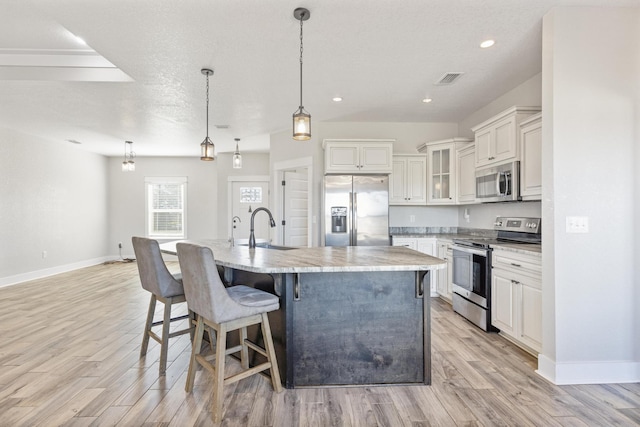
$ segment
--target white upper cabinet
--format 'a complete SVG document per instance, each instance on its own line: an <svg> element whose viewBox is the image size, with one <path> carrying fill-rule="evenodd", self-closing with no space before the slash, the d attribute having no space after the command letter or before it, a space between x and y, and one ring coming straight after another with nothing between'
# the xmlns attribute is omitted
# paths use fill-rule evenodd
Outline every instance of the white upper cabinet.
<svg viewBox="0 0 640 427"><path fill-rule="evenodd" d="M520 150L521 154L520 179L520 193L523 200L541 200L542 196L542 115L539 113L522 122L520 126Z"/></svg>
<svg viewBox="0 0 640 427"><path fill-rule="evenodd" d="M516 107L508 109L471 129L475 134L475 166L479 167L511 161L520 160L519 131L519 124L530 116L540 111L540 107Z"/></svg>
<svg viewBox="0 0 640 427"><path fill-rule="evenodd" d="M427 197L426 194L426 180L427 158L423 155L393 155L393 170L390 176L389 185L389 203L392 205L425 205Z"/></svg>
<svg viewBox="0 0 640 427"><path fill-rule="evenodd" d="M323 147L325 150L325 173L367 174L368 173L392 173L392 164L393 140L352 140L324 140Z"/></svg>
<svg viewBox="0 0 640 427"><path fill-rule="evenodd" d="M456 186L457 175L456 174L457 167L456 162L456 150L470 144L472 140L465 138L454 138L445 140L430 142L424 144L418 147L418 151L427 153L427 205L444 205L457 203Z"/></svg>
<svg viewBox="0 0 640 427"><path fill-rule="evenodd" d="M475 145L471 144L456 151L457 183L457 204L470 204L476 202L475 160Z"/></svg>

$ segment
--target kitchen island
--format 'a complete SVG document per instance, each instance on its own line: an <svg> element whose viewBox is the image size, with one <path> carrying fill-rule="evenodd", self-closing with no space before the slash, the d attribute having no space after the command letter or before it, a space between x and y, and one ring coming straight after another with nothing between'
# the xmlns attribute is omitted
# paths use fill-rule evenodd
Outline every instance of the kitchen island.
<svg viewBox="0 0 640 427"><path fill-rule="evenodd" d="M271 248L238 246L230 247L228 242L217 240L190 241L210 247L218 265L223 267L227 282L248 284L280 296L280 309L269 315L281 375L287 388L311 386L381 384L431 384L430 326L430 299L424 297L424 284L429 282L430 271L446 267L445 261L402 247L381 246L355 247ZM175 254L176 241L160 245L163 252ZM260 340L259 331L255 330L253 339Z"/></svg>

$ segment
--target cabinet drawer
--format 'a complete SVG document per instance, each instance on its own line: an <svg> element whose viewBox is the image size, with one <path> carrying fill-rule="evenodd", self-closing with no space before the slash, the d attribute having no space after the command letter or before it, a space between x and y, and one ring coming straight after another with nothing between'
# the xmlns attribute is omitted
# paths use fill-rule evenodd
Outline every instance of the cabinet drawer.
<svg viewBox="0 0 640 427"><path fill-rule="evenodd" d="M492 267L504 269L518 273L531 275L535 277L540 277L542 271L540 258L523 254L502 250L495 248L492 255Z"/></svg>

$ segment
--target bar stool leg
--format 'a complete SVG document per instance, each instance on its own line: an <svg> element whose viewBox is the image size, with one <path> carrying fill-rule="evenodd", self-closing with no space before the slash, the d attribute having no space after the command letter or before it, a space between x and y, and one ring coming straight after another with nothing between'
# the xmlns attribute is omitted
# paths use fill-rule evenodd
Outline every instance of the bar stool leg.
<svg viewBox="0 0 640 427"><path fill-rule="evenodd" d="M160 368L159 366L160 375L164 375L166 370L167 359L171 317L172 298L167 298L164 302L164 312L162 328L160 362L159 360Z"/></svg>
<svg viewBox="0 0 640 427"><path fill-rule="evenodd" d="M195 375L197 368L196 359L196 355L200 353L201 346L204 333L204 322L202 316L197 315L197 320L195 332L195 337L192 344L192 349L188 371L187 382L186 380L185 391L189 393L193 390Z"/></svg>
<svg viewBox="0 0 640 427"><path fill-rule="evenodd" d="M241 367L245 370L249 368L248 355L248 346L246 345L247 335L247 327L243 327L239 329L239 331L241 350L240 354L241 358Z"/></svg>
<svg viewBox="0 0 640 427"><path fill-rule="evenodd" d="M140 357L145 356L147 352L150 335L149 335L152 325L155 311L156 303L156 298L155 294L151 294L151 298L150 300L147 318L145 323L145 327L144 331L142 344L140 352Z"/></svg>
<svg viewBox="0 0 640 427"><path fill-rule="evenodd" d="M225 375L225 367L227 326L224 324L220 324L217 334L214 379L212 402L212 417L214 422L220 422L222 418L222 411L224 395L223 390Z"/></svg>
<svg viewBox="0 0 640 427"><path fill-rule="evenodd" d="M282 390L281 381L275 353L270 326L267 313L263 313L261 325L265 348L268 356L269 362L271 365L270 370L273 388L279 394Z"/></svg>

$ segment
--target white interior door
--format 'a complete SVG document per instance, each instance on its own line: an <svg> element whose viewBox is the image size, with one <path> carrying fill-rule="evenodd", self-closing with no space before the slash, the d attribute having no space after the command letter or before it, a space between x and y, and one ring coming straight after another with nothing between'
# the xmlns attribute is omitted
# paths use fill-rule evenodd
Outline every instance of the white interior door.
<svg viewBox="0 0 640 427"><path fill-rule="evenodd" d="M308 174L306 169L302 170L288 170L283 172L283 216L285 224L282 228L282 240L286 246L293 246L306 247L309 245L308 236L308 200L309 196L308 191Z"/></svg>
<svg viewBox="0 0 640 427"><path fill-rule="evenodd" d="M231 218L236 216L240 218L240 221L235 221L235 228L233 232L234 239L248 239L250 232L250 219L254 210L260 207L269 208L269 181L232 181L230 194L232 210L231 214ZM261 239L270 240L270 227L267 213L263 212L259 212L256 216L254 222L255 239Z"/></svg>

